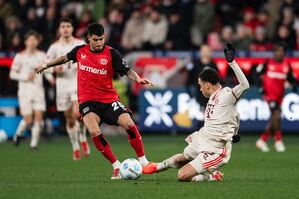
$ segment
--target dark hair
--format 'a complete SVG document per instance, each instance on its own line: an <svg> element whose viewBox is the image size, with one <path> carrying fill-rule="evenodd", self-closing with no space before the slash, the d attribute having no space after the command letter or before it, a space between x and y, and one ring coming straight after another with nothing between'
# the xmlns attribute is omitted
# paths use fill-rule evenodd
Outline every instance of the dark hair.
<svg viewBox="0 0 299 199"><path fill-rule="evenodd" d="M59 26L61 23L70 23L73 27L74 25L73 24L73 20L67 17L63 17L59 20L59 24L58 22Z"/></svg>
<svg viewBox="0 0 299 199"><path fill-rule="evenodd" d="M87 31L88 35L93 35L102 36L104 33L104 28L101 24L97 23L92 23L88 25Z"/></svg>
<svg viewBox="0 0 299 199"><path fill-rule="evenodd" d="M24 36L24 40L27 40L30 36L34 36L39 40L40 39L40 35L37 31L31 30L29 30Z"/></svg>
<svg viewBox="0 0 299 199"><path fill-rule="evenodd" d="M278 48L283 48L284 51L286 51L286 43L284 42L278 42L274 44L274 50L276 50Z"/></svg>
<svg viewBox="0 0 299 199"><path fill-rule="evenodd" d="M214 85L217 85L215 84L220 83L220 78L218 73L215 69L208 67L205 68L199 73L198 78L199 78L203 81L208 82Z"/></svg>

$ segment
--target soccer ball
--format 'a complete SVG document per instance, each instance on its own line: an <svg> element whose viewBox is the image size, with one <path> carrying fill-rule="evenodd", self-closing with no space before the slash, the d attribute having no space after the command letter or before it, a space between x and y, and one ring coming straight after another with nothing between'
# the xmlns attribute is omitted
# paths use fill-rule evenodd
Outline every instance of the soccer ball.
<svg viewBox="0 0 299 199"><path fill-rule="evenodd" d="M142 172L142 167L139 161L135 159L131 158L124 160L121 164L120 169L120 173L122 178L128 180L135 180L139 178Z"/></svg>
<svg viewBox="0 0 299 199"><path fill-rule="evenodd" d="M2 143L6 142L8 137L7 136L7 135L4 130L0 129L0 143Z"/></svg>

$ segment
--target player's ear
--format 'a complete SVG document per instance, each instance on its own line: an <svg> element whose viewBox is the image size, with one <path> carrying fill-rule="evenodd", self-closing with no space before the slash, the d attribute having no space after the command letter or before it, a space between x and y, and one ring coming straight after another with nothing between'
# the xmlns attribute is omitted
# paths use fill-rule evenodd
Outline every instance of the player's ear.
<svg viewBox="0 0 299 199"><path fill-rule="evenodd" d="M211 86L211 83L210 82L206 82L206 84L205 85L208 90Z"/></svg>

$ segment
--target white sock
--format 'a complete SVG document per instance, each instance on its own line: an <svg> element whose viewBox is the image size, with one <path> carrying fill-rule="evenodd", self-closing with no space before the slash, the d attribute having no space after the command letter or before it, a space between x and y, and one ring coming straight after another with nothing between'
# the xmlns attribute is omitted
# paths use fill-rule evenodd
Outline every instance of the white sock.
<svg viewBox="0 0 299 199"><path fill-rule="evenodd" d="M21 136L26 129L27 127L26 123L24 119L22 119L19 124L17 129L15 135L20 136Z"/></svg>
<svg viewBox="0 0 299 199"><path fill-rule="evenodd" d="M78 134L79 130L79 124L77 121L74 126L70 128L67 124L66 129L69 136L71 144L72 144L73 151L78 150L80 149L79 142L79 138Z"/></svg>
<svg viewBox="0 0 299 199"><path fill-rule="evenodd" d="M162 170L170 168L178 168L180 165L177 163L175 161L180 154L177 154L167 159L160 163L158 163L157 168L158 170Z"/></svg>
<svg viewBox="0 0 299 199"><path fill-rule="evenodd" d="M30 147L37 147L37 146L39 139L42 128L42 122L34 122L31 132L31 140Z"/></svg>
<svg viewBox="0 0 299 199"><path fill-rule="evenodd" d="M119 168L121 164L117 159L112 165L114 169Z"/></svg>
<svg viewBox="0 0 299 199"><path fill-rule="evenodd" d="M144 166L148 164L149 162L145 156L146 155L139 157L138 158L138 159L141 165Z"/></svg>
<svg viewBox="0 0 299 199"><path fill-rule="evenodd" d="M191 181L194 182L198 182L209 181L212 176L211 174L201 174L194 176Z"/></svg>
<svg viewBox="0 0 299 199"><path fill-rule="evenodd" d="M87 130L85 126L81 124L80 125L81 128L79 129L81 129L79 134L79 138L80 142L86 142L87 141L86 134Z"/></svg>

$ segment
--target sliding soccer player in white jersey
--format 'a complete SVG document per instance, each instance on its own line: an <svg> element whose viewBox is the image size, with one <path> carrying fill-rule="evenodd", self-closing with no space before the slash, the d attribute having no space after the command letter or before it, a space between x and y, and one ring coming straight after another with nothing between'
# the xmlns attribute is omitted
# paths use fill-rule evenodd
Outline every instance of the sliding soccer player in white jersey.
<svg viewBox="0 0 299 199"><path fill-rule="evenodd" d="M24 35L25 41L25 50L21 51L15 55L10 72L10 78L18 81L18 97L20 109L21 114L23 117L19 124L15 134L13 138L13 141L16 146L19 144L23 132L27 129L31 128L31 138L30 147L32 150L36 150L43 125L43 112L45 111L46 107L44 90L42 76L36 75L34 70L36 65L44 62L46 53L37 49L38 43L39 45L40 36L37 32L33 31L29 31Z"/></svg>
<svg viewBox="0 0 299 199"><path fill-rule="evenodd" d="M56 95L57 93L56 102L58 111L63 111L66 119L66 129L70 139L72 145L73 151L73 160L81 160L79 141L81 145L82 152L86 158L90 153L90 149L86 137L86 129L81 126L80 128L80 122L78 121L79 113L79 107L77 97L77 67L76 63L69 62L62 65L56 66L52 72L56 72ZM60 38L50 46L47 52L47 62L51 61L67 53L75 47L86 43L83 40L75 38L72 35L74 29L71 20L67 18L62 18L59 23L59 30Z"/></svg>
<svg viewBox="0 0 299 199"><path fill-rule="evenodd" d="M230 66L233 70L240 84L232 88L220 86L220 79L218 74L214 69L208 68L203 70L198 77L198 84L203 95L209 99L205 112L204 125L200 130L195 132L187 137L186 140L189 145L185 148L183 153L174 155L160 163L151 163L143 167L143 173L148 174L161 171L170 168L180 168L177 176L179 181L221 181L223 176L219 169L223 165L228 163L229 159L230 159L232 146L231 142L237 142L241 138L238 136L239 126L239 115L236 109L235 104L244 92L249 88L249 84L245 76L239 66L234 60L235 50L231 44L228 44L224 51L225 56Z"/></svg>

